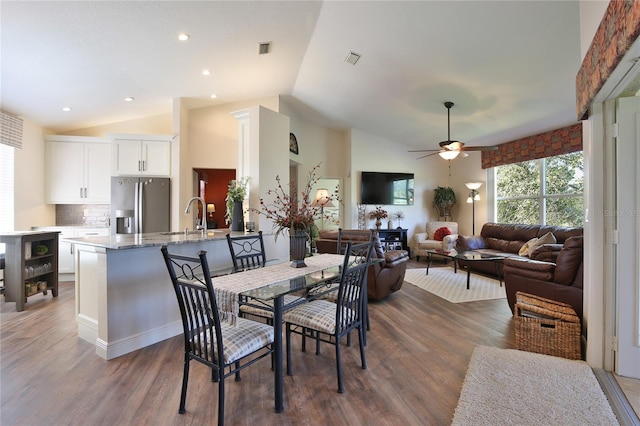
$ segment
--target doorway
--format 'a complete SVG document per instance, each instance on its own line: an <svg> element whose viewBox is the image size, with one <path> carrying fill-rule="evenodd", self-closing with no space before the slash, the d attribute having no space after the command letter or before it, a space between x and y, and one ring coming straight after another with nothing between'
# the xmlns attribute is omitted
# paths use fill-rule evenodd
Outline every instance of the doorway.
<svg viewBox="0 0 640 426"><path fill-rule="evenodd" d="M201 196L205 201L206 207L207 229L227 228L228 224L225 221L226 205L226 197L229 181L236 179L236 169L206 169L194 168L194 187L197 187L195 196ZM201 218L203 213L199 211L198 218Z"/></svg>

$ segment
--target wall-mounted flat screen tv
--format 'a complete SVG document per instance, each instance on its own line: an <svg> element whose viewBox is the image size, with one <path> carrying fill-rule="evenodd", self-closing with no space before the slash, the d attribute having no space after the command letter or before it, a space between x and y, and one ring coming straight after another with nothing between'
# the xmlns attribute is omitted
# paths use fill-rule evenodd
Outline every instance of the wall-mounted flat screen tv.
<svg viewBox="0 0 640 426"><path fill-rule="evenodd" d="M414 173L368 172L362 171L361 176L361 204L370 205L414 205Z"/></svg>

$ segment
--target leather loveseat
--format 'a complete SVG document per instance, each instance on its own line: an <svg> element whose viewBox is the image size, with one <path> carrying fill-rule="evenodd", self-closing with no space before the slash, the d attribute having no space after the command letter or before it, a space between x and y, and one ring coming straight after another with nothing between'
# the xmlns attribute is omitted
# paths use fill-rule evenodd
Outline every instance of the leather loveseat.
<svg viewBox="0 0 640 426"><path fill-rule="evenodd" d="M583 228L560 227L544 225L507 224L493 223L485 223L479 236L458 236L456 250L460 252L471 250L483 253L523 259L529 259L554 263L566 240L571 237L583 235ZM522 257L519 253L527 243L534 239L539 239L551 232L556 242L539 245L526 255ZM488 261L474 261L472 270L492 275L496 275L496 266L494 262ZM467 267L465 260L458 260L459 266ZM499 263L498 268L499 273L503 275L503 264Z"/></svg>
<svg viewBox="0 0 640 426"><path fill-rule="evenodd" d="M564 243L554 262L549 262L513 257L504 260L504 279L508 303L513 313L516 300L516 292L520 291L571 305L578 317L582 320L583 310L583 236L575 236L567 239Z"/></svg>
<svg viewBox="0 0 640 426"><path fill-rule="evenodd" d="M343 249L348 241L357 242L363 242L375 239L373 258L383 259L382 262L377 262L371 265L368 272L367 283L368 300L377 300L382 299L394 292L400 290L403 284L409 256L407 250L396 250L384 251L381 241L372 231L366 230L321 230L315 243L318 253L340 253L338 240Z"/></svg>

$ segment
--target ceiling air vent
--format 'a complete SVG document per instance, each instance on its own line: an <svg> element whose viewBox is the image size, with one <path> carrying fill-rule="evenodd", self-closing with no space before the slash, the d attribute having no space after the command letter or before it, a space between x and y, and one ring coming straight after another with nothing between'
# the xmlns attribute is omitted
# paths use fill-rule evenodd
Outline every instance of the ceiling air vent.
<svg viewBox="0 0 640 426"><path fill-rule="evenodd" d="M361 55L352 51L350 51L348 55L346 57L344 61L352 65L355 65L361 57Z"/></svg>
<svg viewBox="0 0 640 426"><path fill-rule="evenodd" d="M258 53L261 55L270 53L270 50L271 42L263 42L258 44Z"/></svg>

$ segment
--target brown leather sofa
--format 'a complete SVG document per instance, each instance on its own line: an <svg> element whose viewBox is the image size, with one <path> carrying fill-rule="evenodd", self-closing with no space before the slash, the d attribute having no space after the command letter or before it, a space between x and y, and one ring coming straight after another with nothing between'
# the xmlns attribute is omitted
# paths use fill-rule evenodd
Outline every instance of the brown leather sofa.
<svg viewBox="0 0 640 426"><path fill-rule="evenodd" d="M493 223L485 223L479 236L458 236L456 250L460 252L471 250L483 253L518 258L525 260L529 259L550 262L554 262L561 250L565 241L571 237L583 235L583 228L560 227L544 225L507 224ZM529 257L523 257L518 254L523 245L533 238L539 238L551 231L557 242L553 244L544 244L536 248ZM488 261L473 261L472 270L492 275L496 275L496 266L494 262ZM503 265L498 263L498 272L504 275ZM468 264L463 260L458 260L459 265L464 268Z"/></svg>
<svg viewBox="0 0 640 426"><path fill-rule="evenodd" d="M504 279L508 303L513 313L516 300L516 292L520 291L539 296L571 305L580 319L583 319L583 236L575 236L567 239L554 262L548 262L512 257L504 260Z"/></svg>
<svg viewBox="0 0 640 426"><path fill-rule="evenodd" d="M379 300L388 296L402 287L409 258L407 250L398 250L384 251L382 244L380 240L373 231L365 230L324 230L319 232L319 238L315 239L315 243L318 253L339 253L338 246L340 240L340 245L343 249L348 241L355 242L369 241L373 238L375 240L373 258L383 259L383 261L372 264L369 270L367 280L367 291L369 300Z"/></svg>

